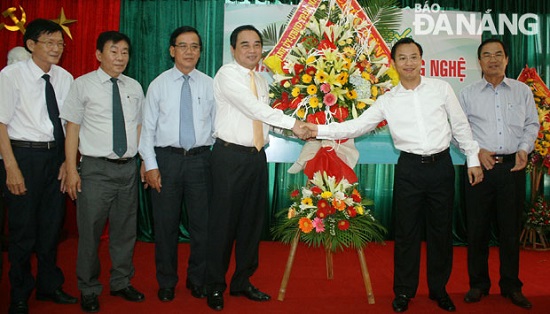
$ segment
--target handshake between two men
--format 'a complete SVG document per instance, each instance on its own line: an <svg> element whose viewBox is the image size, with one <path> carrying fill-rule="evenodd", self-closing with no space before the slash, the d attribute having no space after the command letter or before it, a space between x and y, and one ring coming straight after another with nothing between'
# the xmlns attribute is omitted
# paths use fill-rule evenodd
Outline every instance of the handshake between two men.
<svg viewBox="0 0 550 314"><path fill-rule="evenodd" d="M317 125L311 123L305 122L298 120L297 119L292 129L293 133L299 138L302 140L308 140L316 137L318 128Z"/></svg>

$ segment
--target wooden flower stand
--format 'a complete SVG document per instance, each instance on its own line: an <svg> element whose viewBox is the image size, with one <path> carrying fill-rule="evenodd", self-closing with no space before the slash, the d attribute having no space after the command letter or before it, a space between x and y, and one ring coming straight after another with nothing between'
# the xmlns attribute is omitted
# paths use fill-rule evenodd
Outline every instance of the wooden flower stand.
<svg viewBox="0 0 550 314"><path fill-rule="evenodd" d="M279 291L278 298L279 301L283 301L285 296L286 290L292 267L294 260L295 255L299 240L300 232L297 232L295 236L292 241L288 259L283 277ZM362 248L358 248L357 251L359 259L361 270L369 304L374 304L375 302L370 277ZM332 253L328 245L326 249L326 259L327 279L333 279L333 264Z"/></svg>
<svg viewBox="0 0 550 314"><path fill-rule="evenodd" d="M550 244L546 238L545 234L541 230L537 230L533 228L527 228L527 227L523 229L520 238L520 242L524 249L530 249L538 251L543 251L550 250Z"/></svg>

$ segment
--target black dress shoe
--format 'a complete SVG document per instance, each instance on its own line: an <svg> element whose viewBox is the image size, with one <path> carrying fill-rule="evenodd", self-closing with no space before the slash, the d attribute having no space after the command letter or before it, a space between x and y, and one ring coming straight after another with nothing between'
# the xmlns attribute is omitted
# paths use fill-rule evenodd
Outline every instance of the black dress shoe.
<svg viewBox="0 0 550 314"><path fill-rule="evenodd" d="M219 291L212 291L214 292L208 294L207 297L207 303L210 308L217 311L221 311L223 309L224 305L223 292Z"/></svg>
<svg viewBox="0 0 550 314"><path fill-rule="evenodd" d="M36 299L40 301L52 301L59 304L76 304L78 301L78 299L66 293L60 288L51 293L42 293L37 291L36 295Z"/></svg>
<svg viewBox="0 0 550 314"><path fill-rule="evenodd" d="M392 307L395 312L405 312L408 308L408 304L410 299L407 296L403 295L397 295L392 302Z"/></svg>
<svg viewBox="0 0 550 314"><path fill-rule="evenodd" d="M10 303L8 314L27 314L28 312L28 306L27 301L15 301Z"/></svg>
<svg viewBox="0 0 550 314"><path fill-rule="evenodd" d="M160 288L158 291L158 297L160 301L164 302L168 302L173 300L175 296L175 289L173 288Z"/></svg>
<svg viewBox="0 0 550 314"><path fill-rule="evenodd" d="M448 294L443 295L445 296L439 297L434 297L430 296L429 298L432 300L438 301L437 302L438 306L442 309L446 311L452 312L456 311L456 308L454 304L450 298Z"/></svg>
<svg viewBox="0 0 550 314"><path fill-rule="evenodd" d="M479 302L483 296L487 296L489 293L486 291L482 291L481 289L475 288L471 288L466 294L464 298L464 301L467 303L472 303Z"/></svg>
<svg viewBox="0 0 550 314"><path fill-rule="evenodd" d="M91 295L81 295L81 307L84 312L94 313L99 311L100 307L97 295L93 294L89 294Z"/></svg>
<svg viewBox="0 0 550 314"><path fill-rule="evenodd" d="M192 281L187 280L186 283L186 288L190 290L191 291L191 295L196 298L204 298L207 296L206 289L202 286L196 285L191 282Z"/></svg>
<svg viewBox="0 0 550 314"><path fill-rule="evenodd" d="M230 295L235 296L244 296L251 300L256 301L267 301L271 299L271 297L267 294L261 291L255 287L251 285L249 285L246 289L239 291L230 291Z"/></svg>
<svg viewBox="0 0 550 314"><path fill-rule="evenodd" d="M144 294L136 290L133 286L130 285L126 287L126 288L114 291L109 292L113 296L119 296L127 300L127 301L136 302L140 302L144 300Z"/></svg>
<svg viewBox="0 0 550 314"><path fill-rule="evenodd" d="M525 309L529 309L533 307L530 301L523 295L521 291L516 291L518 292L507 293L509 294L503 294L503 296L511 300L513 304L520 307Z"/></svg>

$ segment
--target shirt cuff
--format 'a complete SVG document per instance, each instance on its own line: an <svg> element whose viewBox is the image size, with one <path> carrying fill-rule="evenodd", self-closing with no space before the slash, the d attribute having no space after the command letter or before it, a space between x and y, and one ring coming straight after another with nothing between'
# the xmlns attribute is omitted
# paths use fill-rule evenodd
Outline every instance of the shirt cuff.
<svg viewBox="0 0 550 314"><path fill-rule="evenodd" d="M468 156L467 157L467 166L468 168L472 167L476 167L480 166L480 162L479 159L478 154L474 154L476 155Z"/></svg>
<svg viewBox="0 0 550 314"><path fill-rule="evenodd" d="M328 125L318 125L317 128L318 126L317 134L317 138L321 138L326 139L329 134L329 129Z"/></svg>
<svg viewBox="0 0 550 314"><path fill-rule="evenodd" d="M145 165L145 170L147 171L155 169L158 169L158 165L156 159L156 157L152 157L150 158L144 159L143 161Z"/></svg>

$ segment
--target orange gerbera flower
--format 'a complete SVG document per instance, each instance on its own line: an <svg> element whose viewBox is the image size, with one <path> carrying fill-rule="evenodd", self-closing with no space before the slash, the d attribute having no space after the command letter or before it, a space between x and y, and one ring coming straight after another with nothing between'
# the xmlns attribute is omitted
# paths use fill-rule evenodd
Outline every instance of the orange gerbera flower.
<svg viewBox="0 0 550 314"><path fill-rule="evenodd" d="M332 206L338 210L338 211L342 211L347 208L345 202L341 200L333 199L332 202Z"/></svg>
<svg viewBox="0 0 550 314"><path fill-rule="evenodd" d="M302 232L307 233L311 232L313 228L313 224L311 220L309 218L305 217L304 217L299 220L299 227Z"/></svg>

